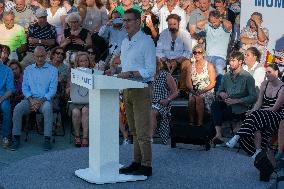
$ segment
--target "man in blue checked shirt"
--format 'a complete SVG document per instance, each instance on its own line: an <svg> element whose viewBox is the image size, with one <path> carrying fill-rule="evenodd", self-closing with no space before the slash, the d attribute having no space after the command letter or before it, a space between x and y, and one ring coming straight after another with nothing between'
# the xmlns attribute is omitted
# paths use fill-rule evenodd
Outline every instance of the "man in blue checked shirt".
<svg viewBox="0 0 284 189"><path fill-rule="evenodd" d="M25 97L26 98L16 105L13 115L13 128L12 132L13 136L13 141L11 147L10 147L12 151L17 150L20 144L20 139L22 124L22 119L23 115L29 114L31 112L39 112L43 114L44 120L44 137L43 150L50 150L51 148L50 139L52 134L53 114L52 104L51 100L55 95L57 90L58 78L58 71L55 67L51 65L46 62L46 54L45 47L39 46L35 48L33 56L34 56L35 63L27 67L24 72L23 79L22 90Z"/></svg>
<svg viewBox="0 0 284 189"><path fill-rule="evenodd" d="M2 61L0 59L0 111L1 111L3 115L2 134L3 135L2 144L3 148L7 148L9 146L12 128L12 116L10 100L9 99L13 92L15 92L13 73L11 69L8 66L4 65Z"/></svg>

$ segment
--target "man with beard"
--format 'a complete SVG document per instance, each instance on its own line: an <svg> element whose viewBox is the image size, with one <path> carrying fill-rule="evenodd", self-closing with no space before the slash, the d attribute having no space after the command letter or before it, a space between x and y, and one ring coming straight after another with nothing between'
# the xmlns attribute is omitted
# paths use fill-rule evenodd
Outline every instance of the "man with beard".
<svg viewBox="0 0 284 189"><path fill-rule="evenodd" d="M179 67L181 71L181 75L179 85L180 89L186 90L186 81L187 67L190 63L191 54L192 48L191 43L192 45L190 33L185 30L180 29L180 24L181 18L176 14L172 14L167 17L168 28L162 31L159 38L157 45L156 52L157 57L163 62L167 62L168 68L170 73L173 73Z"/></svg>
<svg viewBox="0 0 284 189"><path fill-rule="evenodd" d="M200 29L204 30L206 34L206 50L207 60L214 65L216 72L217 77L216 80L216 90L220 86L223 73L226 66L227 49L228 47L229 42L232 29L232 24L227 20L222 18L220 13L216 10L214 10L209 13L209 22L205 19L198 22L197 23L197 27Z"/></svg>

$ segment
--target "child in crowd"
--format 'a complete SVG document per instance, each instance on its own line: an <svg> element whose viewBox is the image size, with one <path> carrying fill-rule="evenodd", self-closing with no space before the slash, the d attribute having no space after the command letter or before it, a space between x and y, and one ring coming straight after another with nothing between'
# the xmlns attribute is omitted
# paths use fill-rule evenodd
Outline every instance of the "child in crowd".
<svg viewBox="0 0 284 189"><path fill-rule="evenodd" d="M170 126L169 127L170 120L170 116L171 106L170 102L178 96L178 92L177 85L173 77L170 75L166 62L164 62L157 60L157 66L156 73L153 85L152 109L151 114L152 128L151 132L151 136L152 138L154 134L157 127L157 119L159 115L161 117L160 122L160 126L159 126L157 131L161 138L162 138L162 143L167 145L167 141L169 136L169 132Z"/></svg>

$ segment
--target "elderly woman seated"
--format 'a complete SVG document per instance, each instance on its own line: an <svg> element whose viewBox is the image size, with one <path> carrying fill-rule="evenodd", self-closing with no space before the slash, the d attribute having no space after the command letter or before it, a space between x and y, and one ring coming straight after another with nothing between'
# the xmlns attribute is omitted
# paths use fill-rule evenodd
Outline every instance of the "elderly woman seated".
<svg viewBox="0 0 284 189"><path fill-rule="evenodd" d="M82 23L82 19L79 13L75 12L68 15L65 20L69 27L68 28L64 30L64 34L61 41L60 46L66 51L84 51L90 48L92 44L90 31L82 27L81 25Z"/></svg>
<svg viewBox="0 0 284 189"><path fill-rule="evenodd" d="M72 115L72 120L74 131L75 139L75 146L78 147L88 147L89 143L88 137L89 129L89 98L88 89L69 82L69 85L66 90L67 93L70 93L71 100L72 102L69 107L69 115ZM74 68L92 68L94 67L89 58L89 57L88 53L84 52L79 52L76 56L75 61ZM81 142L80 133L80 126L82 125L83 135L82 140Z"/></svg>

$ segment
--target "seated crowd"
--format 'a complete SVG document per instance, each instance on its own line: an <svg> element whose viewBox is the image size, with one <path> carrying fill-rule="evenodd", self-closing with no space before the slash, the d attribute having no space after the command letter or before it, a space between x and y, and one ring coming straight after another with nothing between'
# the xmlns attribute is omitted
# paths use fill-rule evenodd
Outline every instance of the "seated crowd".
<svg viewBox="0 0 284 189"><path fill-rule="evenodd" d="M254 12L245 28L241 30L239 21L240 13L240 0L160 0L154 1L142 0L139 5L130 0L107 0L106 6L99 0L79 0L76 4L71 0L28 1L24 0L0 0L3 9L0 13L1 22L0 27L1 60L0 67L0 102L2 115L2 147L17 150L20 146L23 119L31 113L39 113L43 115L44 138L43 143L44 150L50 150L55 117L54 109L68 109L68 114L72 119L75 147L88 147L89 121L88 90L72 83L70 73L71 68L84 68L95 69L102 72L119 72L121 44L127 36L127 28L132 20L122 18L126 10L135 9L141 13L141 30L151 37L156 45L156 72L153 87L151 121L151 137L157 132L162 139L162 144L167 144L170 132L170 123L171 101L180 96L188 99L190 125L203 126L205 116L210 115L216 133L212 140L214 145L223 144L222 126L225 121L234 119L240 122L234 130L236 135L225 144L233 148L238 141L242 149L255 158L260 151L266 149L271 137L278 135L278 149L275 157L279 160L284 157L284 87L282 74L284 66L284 47L275 53L274 63L267 66L265 60L267 46L269 39L269 30L261 26L263 19L261 13ZM120 128L127 144L126 126L123 111L120 111ZM241 47L236 47L239 42Z"/></svg>

